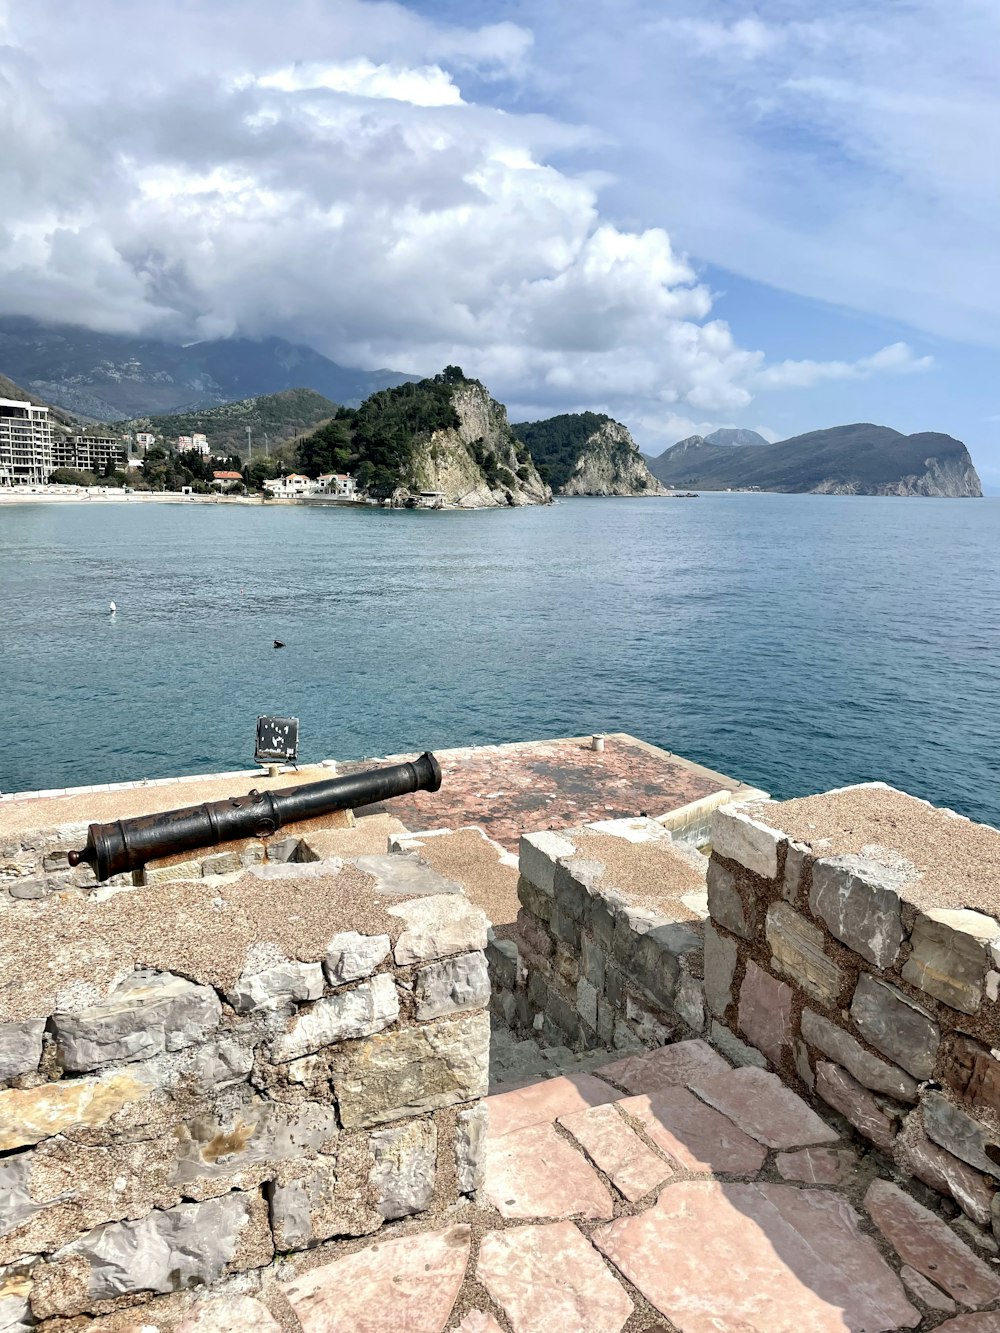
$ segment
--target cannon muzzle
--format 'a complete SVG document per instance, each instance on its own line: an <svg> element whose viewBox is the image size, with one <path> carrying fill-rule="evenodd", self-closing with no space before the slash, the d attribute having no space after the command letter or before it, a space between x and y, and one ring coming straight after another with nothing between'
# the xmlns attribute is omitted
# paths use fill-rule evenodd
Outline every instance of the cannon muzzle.
<svg viewBox="0 0 1000 1333"><path fill-rule="evenodd" d="M143 866L150 860L242 839L268 836L284 826L346 809L355 809L419 790L436 791L441 787L441 769L433 754L426 752L416 760L315 783L264 792L252 790L249 794L161 813L89 826L86 848L68 853L69 864L75 866L84 861L92 866L99 881Z"/></svg>

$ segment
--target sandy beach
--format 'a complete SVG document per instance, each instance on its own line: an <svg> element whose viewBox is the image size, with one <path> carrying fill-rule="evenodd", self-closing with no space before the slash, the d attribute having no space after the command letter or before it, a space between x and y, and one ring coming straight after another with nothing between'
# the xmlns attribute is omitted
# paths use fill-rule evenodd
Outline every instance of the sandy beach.
<svg viewBox="0 0 1000 1333"><path fill-rule="evenodd" d="M151 503L229 505L259 505L264 503L260 496L231 496L192 494L188 495L177 492L125 491L119 488L45 487L0 488L0 504L70 503L77 504L82 503L147 504ZM279 500L268 500L268 504L283 503Z"/></svg>

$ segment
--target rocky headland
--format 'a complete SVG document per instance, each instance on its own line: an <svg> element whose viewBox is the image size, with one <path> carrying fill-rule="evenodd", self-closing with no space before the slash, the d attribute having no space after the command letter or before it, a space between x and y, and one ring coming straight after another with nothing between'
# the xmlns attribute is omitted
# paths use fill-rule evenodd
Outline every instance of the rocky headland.
<svg viewBox="0 0 1000 1333"><path fill-rule="evenodd" d="M664 488L650 471L627 427L601 413L562 414L539 422L518 423L513 429L528 447L543 476L550 482L554 493L567 496L635 496L664 494Z"/></svg>

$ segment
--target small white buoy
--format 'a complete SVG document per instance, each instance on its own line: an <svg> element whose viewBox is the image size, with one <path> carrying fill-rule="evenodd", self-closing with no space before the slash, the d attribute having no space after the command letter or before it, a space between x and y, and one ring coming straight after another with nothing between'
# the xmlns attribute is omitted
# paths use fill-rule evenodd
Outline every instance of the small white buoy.
<svg viewBox="0 0 1000 1333"><path fill-rule="evenodd" d="M109 609L110 615L114 616L117 612L117 607L116 602L112 600L109 605Z"/></svg>

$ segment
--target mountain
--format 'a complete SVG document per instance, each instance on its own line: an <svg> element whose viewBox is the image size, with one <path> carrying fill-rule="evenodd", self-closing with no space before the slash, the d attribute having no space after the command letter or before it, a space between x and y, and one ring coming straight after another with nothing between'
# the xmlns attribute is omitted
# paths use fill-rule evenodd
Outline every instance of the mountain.
<svg viewBox="0 0 1000 1333"><path fill-rule="evenodd" d="M431 379L408 383L373 394L357 410L340 409L335 418L299 444L299 465L308 476L340 470L353 472L362 491L395 506L482 508L495 506L545 503L552 497L548 486L541 480L527 448L512 432L505 410L479 381L467 378L458 367L450 366Z"/></svg>
<svg viewBox="0 0 1000 1333"><path fill-rule="evenodd" d="M739 446L767 446L768 441L755 431L744 428L721 428L704 437L707 443L714 445L738 447Z"/></svg>
<svg viewBox="0 0 1000 1333"><path fill-rule="evenodd" d="M53 423L77 430L81 423L79 418L54 406L36 394L26 390L5 375L0 374L0 398L5 398L23 402L28 401L36 405L49 407L50 417Z"/></svg>
<svg viewBox="0 0 1000 1333"><path fill-rule="evenodd" d="M626 427L605 415L586 412L561 415L540 421L515 424L511 429L527 446L542 478L550 483L554 492L564 495L625 496L660 493L662 488L652 475Z"/></svg>
<svg viewBox="0 0 1000 1333"><path fill-rule="evenodd" d="M696 435L680 442L649 463L652 472L664 485L714 489L754 489L803 493L976 497L982 494L980 481L965 445L952 437L931 431L906 436L887 427L861 423L815 431L762 447L754 445L738 447L712 444Z"/></svg>
<svg viewBox="0 0 1000 1333"><path fill-rule="evenodd" d="M183 346L154 339L93 332L80 326L47 324L23 317L0 317L0 365L14 379L63 408L97 419L112 421L222 403L305 386L339 403L356 404L378 389L398 385L414 378L391 370L367 371L340 366L311 348L278 338L209 340Z"/></svg>
<svg viewBox="0 0 1000 1333"><path fill-rule="evenodd" d="M274 447L316 428L319 424L333 418L339 408L337 404L311 389L296 388L269 395L251 397L213 407L198 409L194 412L131 418L122 424L125 430L148 432L163 437L171 445L178 436L203 433L214 453L229 455L246 452L248 426L254 448L261 453Z"/></svg>

